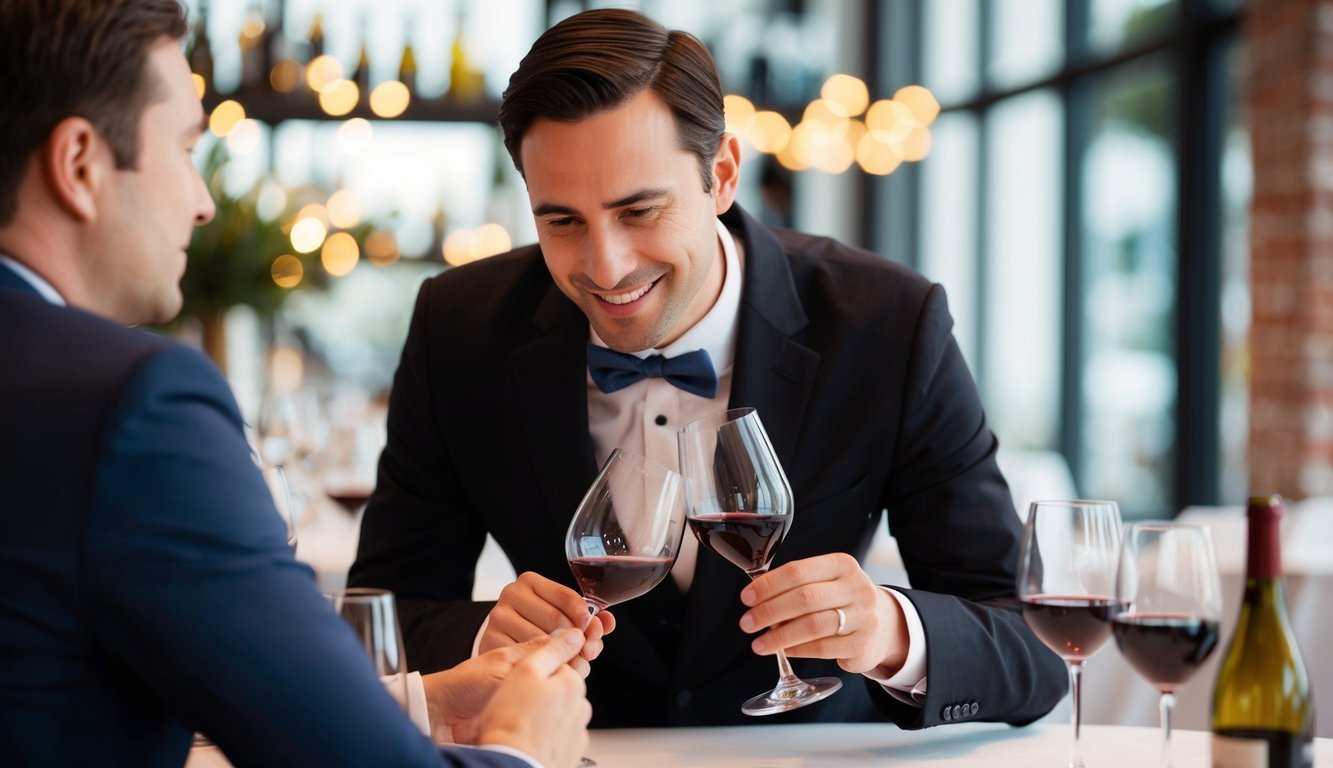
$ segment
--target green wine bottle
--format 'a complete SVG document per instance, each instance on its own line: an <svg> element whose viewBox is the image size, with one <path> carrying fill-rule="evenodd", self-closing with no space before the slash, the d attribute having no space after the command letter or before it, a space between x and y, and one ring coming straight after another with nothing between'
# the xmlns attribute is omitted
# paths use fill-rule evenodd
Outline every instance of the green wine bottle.
<svg viewBox="0 0 1333 768"><path fill-rule="evenodd" d="M1244 595L1236 627L1218 674L1213 696L1211 753L1213 768L1313 768L1314 701L1309 678L1288 619L1282 575L1279 527L1283 509L1280 496L1254 496L1249 500L1246 579Z"/></svg>

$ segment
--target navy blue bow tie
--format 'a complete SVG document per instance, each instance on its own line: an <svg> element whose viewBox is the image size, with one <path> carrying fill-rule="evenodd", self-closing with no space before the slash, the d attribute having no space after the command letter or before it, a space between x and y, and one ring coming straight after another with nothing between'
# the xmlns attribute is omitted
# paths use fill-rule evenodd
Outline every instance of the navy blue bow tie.
<svg viewBox="0 0 1333 768"><path fill-rule="evenodd" d="M644 359L589 343L587 350L588 367L594 382L603 393L611 393L624 388L646 377L660 377L680 389L702 397L712 398L716 395L718 380L707 351L702 349L669 358L657 354Z"/></svg>

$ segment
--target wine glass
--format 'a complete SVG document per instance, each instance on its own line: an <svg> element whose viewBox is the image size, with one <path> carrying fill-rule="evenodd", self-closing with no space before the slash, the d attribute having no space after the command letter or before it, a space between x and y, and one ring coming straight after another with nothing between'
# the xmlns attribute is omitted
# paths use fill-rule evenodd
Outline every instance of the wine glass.
<svg viewBox="0 0 1333 768"><path fill-rule="evenodd" d="M1171 766L1171 735L1170 718L1176 689L1193 676L1217 646L1222 605L1220 581L1210 531L1206 527L1180 524L1138 523L1128 527L1123 542L1116 581L1116 598L1121 610L1112 620L1112 630L1118 647L1130 664L1159 690L1161 724L1163 736L1162 766Z"/></svg>
<svg viewBox="0 0 1333 768"><path fill-rule="evenodd" d="M1072 739L1069 768L1083 768L1079 746L1082 665L1111 637L1110 619L1118 613L1115 592L1115 581L1121 534L1121 521L1115 501L1033 501L1024 530L1016 585L1026 623L1043 643L1065 659L1069 672L1072 707Z"/></svg>
<svg viewBox="0 0 1333 768"><path fill-rule="evenodd" d="M647 458L616 449L612 453L578 507L567 531L566 548L568 561L592 614L645 593L661 582L673 567L683 535L685 520L683 485L681 475Z"/></svg>
<svg viewBox="0 0 1333 768"><path fill-rule="evenodd" d="M791 488L754 408L743 408L717 413L689 423L678 432L680 467L686 478L689 526L701 544L746 572L753 579L767 572L776 550L793 521L793 502ZM840 678L823 677L805 681L795 675L783 650L776 653L780 676L776 687L745 702L741 710L748 715L766 715L791 710L824 699L842 687Z"/></svg>
<svg viewBox="0 0 1333 768"><path fill-rule="evenodd" d="M297 543L297 525L295 511L295 506L286 473L282 465L278 464L260 464L260 471L273 499L275 506L286 527L287 543L294 549Z"/></svg>
<svg viewBox="0 0 1333 768"><path fill-rule="evenodd" d="M390 694L406 711L408 707L407 688L407 663L396 613L393 593L387 590L368 588L343 588L332 595L334 610L349 624L365 650L376 672Z"/></svg>

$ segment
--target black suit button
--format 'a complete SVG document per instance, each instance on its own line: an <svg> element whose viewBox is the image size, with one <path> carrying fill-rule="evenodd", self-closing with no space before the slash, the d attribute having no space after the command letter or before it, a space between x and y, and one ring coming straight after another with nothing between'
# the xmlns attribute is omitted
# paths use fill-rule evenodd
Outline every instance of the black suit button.
<svg viewBox="0 0 1333 768"><path fill-rule="evenodd" d="M963 705L954 705L952 709L952 716L954 720L962 719L963 715Z"/></svg>
<svg viewBox="0 0 1333 768"><path fill-rule="evenodd" d="M952 711L951 706L945 705L941 712L941 718L945 721L950 721L952 718Z"/></svg>
<svg viewBox="0 0 1333 768"><path fill-rule="evenodd" d="M668 418L664 415L658 415L655 419L656 425L661 426L665 426L668 422Z"/></svg>
<svg viewBox="0 0 1333 768"><path fill-rule="evenodd" d="M970 706L970 716L977 716L979 709L979 704L976 702L972 702Z"/></svg>
<svg viewBox="0 0 1333 768"><path fill-rule="evenodd" d="M688 707L691 701L691 693L687 690L680 690L675 697L675 703L677 707L682 708Z"/></svg>

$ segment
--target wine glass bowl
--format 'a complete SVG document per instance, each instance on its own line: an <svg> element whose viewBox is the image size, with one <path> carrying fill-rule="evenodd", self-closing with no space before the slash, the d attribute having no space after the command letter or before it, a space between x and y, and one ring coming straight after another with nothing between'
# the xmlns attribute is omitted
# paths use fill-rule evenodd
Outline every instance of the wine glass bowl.
<svg viewBox="0 0 1333 768"><path fill-rule="evenodd" d="M1193 676L1217 646L1221 611L1221 588L1216 559L1209 529L1199 526L1159 523L1138 523L1128 527L1120 554L1115 593L1121 610L1112 619L1112 629L1118 648L1132 667L1158 689L1161 696L1160 709L1163 737L1163 766L1170 766L1171 711L1176 690Z"/></svg>
<svg viewBox="0 0 1333 768"><path fill-rule="evenodd" d="M766 573L793 520L793 497L790 485L754 408L743 408L713 414L685 425L678 434L681 471L685 476L689 528L702 545L740 568L752 579ZM780 680L772 690L751 698L741 706L745 715L766 715L791 710L826 698L840 688L843 682L834 676L803 680L795 675L784 652L776 652Z"/></svg>
<svg viewBox="0 0 1333 768"><path fill-rule="evenodd" d="M390 694L406 711L408 707L407 688L407 662L398 621L393 593L387 590L367 588L345 588L333 593L332 600L334 609L349 625L364 649L375 671Z"/></svg>
<svg viewBox="0 0 1333 768"><path fill-rule="evenodd" d="M1121 523L1118 508L1113 501L1033 501L1025 526L1019 561L1017 589L1025 622L1039 639L1066 662L1070 678L1073 739L1069 761L1070 768L1082 768L1079 746L1082 665L1111 638L1111 619L1119 612L1115 584L1121 539Z"/></svg>
<svg viewBox="0 0 1333 768"><path fill-rule="evenodd" d="M612 453L583 499L571 521L566 538L566 552L571 569L592 613L642 595L660 583L673 567L683 535L685 520L683 480L678 473L647 458L616 449Z"/></svg>

